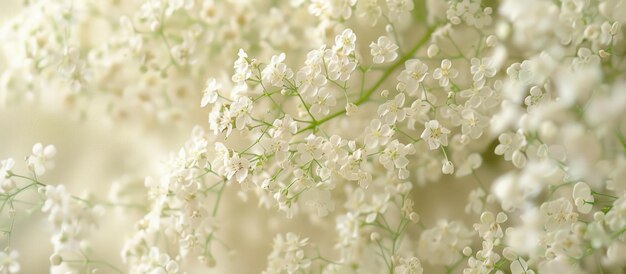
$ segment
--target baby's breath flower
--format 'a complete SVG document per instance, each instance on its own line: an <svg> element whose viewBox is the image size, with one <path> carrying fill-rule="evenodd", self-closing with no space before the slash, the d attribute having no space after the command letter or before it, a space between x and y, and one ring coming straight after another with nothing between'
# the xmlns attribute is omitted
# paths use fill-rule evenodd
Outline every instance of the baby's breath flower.
<svg viewBox="0 0 626 274"><path fill-rule="evenodd" d="M32 155L27 158L28 167L36 176L40 176L44 174L48 170L52 169L54 166L54 162L52 162L52 158L56 155L56 149L54 145L48 145L44 147L41 143L38 143L33 146L32 151Z"/></svg>
<svg viewBox="0 0 626 274"><path fill-rule="evenodd" d="M398 46L392 42L390 38L386 36L380 36L375 44L373 41L370 45L371 53L373 57L373 62L377 64L381 64L381 63L394 61L398 55L396 51L398 50Z"/></svg>
<svg viewBox="0 0 626 274"><path fill-rule="evenodd" d="M399 82L404 84L408 93L416 93L419 89L421 84L424 80L428 73L428 66L419 60L417 59L412 59L405 62L405 70L403 70L397 78Z"/></svg>
<svg viewBox="0 0 626 274"><path fill-rule="evenodd" d="M429 148L432 150L438 149L441 145L446 146L448 145L448 140L447 135L451 132L446 127L441 126L437 120L431 120L425 123L425 128L420 137L426 141L427 141Z"/></svg>

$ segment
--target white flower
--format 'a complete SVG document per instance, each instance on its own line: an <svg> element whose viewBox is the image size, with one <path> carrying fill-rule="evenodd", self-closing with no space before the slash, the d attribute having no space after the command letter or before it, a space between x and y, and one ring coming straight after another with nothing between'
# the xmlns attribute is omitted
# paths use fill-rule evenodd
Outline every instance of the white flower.
<svg viewBox="0 0 626 274"><path fill-rule="evenodd" d="M543 219L544 228L548 231L556 231L562 229L567 229L578 220L578 214L573 211L573 207L571 203L564 198L560 198L556 200L543 203L540 208L540 212Z"/></svg>
<svg viewBox="0 0 626 274"><path fill-rule="evenodd" d="M459 93L459 97L468 98L465 105L472 108L477 108L482 105L489 107L494 106L498 101L493 99L492 96L494 92L491 88L484 85L485 83L484 81L474 82L471 88L463 90Z"/></svg>
<svg viewBox="0 0 626 274"><path fill-rule="evenodd" d="M462 123L461 130L463 134L469 136L474 139L478 139L483 133L483 129L488 126L489 122L487 118L477 112L473 109L469 108L465 108L461 113Z"/></svg>
<svg viewBox="0 0 626 274"><path fill-rule="evenodd" d="M395 60L398 56L397 51L399 47L387 36L382 36L378 38L376 43L372 42L369 47L370 47L370 52L373 57L373 62L377 64L381 64L385 62L390 62Z"/></svg>
<svg viewBox="0 0 626 274"><path fill-rule="evenodd" d="M585 214L589 213L592 209L594 201L590 187L584 182L579 182L574 186L572 195L575 202L576 207L579 212Z"/></svg>
<svg viewBox="0 0 626 274"><path fill-rule="evenodd" d="M432 264L439 265L451 265L462 257L461 250L471 243L471 238L472 233L461 223L457 222L449 222L446 220L440 220L435 227L423 231L420 237L418 245L418 253L421 258Z"/></svg>
<svg viewBox="0 0 626 274"><path fill-rule="evenodd" d="M455 174L456 177L462 177L466 176L470 174L480 167L482 164L482 157L477 153L471 153L466 159L460 166Z"/></svg>
<svg viewBox="0 0 626 274"><path fill-rule="evenodd" d="M372 196L372 201L368 206L364 208L365 212L369 214L365 218L365 223L372 223L376 220L377 216L385 213L389 205L390 201L390 194L381 193L380 194L376 194Z"/></svg>
<svg viewBox="0 0 626 274"><path fill-rule="evenodd" d="M393 273L404 274L421 274L423 273L423 269L420 260L416 257L406 258L402 257L399 261L399 265L395 268Z"/></svg>
<svg viewBox="0 0 626 274"><path fill-rule="evenodd" d="M285 59L285 53L280 53L279 55L275 55L271 57L270 63L265 67L261 73L263 83L270 84L276 87L281 87L283 84L283 80L287 79L291 79L293 76L293 71L290 69L283 63Z"/></svg>
<svg viewBox="0 0 626 274"><path fill-rule="evenodd" d="M505 222L508 218L506 214L502 212L498 213L496 217L492 212L486 211L481 214L480 219L480 223L474 224L474 228L485 241L493 242L497 239L501 239L504 235L501 224Z"/></svg>
<svg viewBox="0 0 626 274"><path fill-rule="evenodd" d="M450 84L450 80L455 78L458 76L458 72L456 69L452 68L452 64L450 60L449 59L445 59L441 61L441 66L440 68L436 68L433 73L433 78L437 80L439 80L439 85L442 87L446 87Z"/></svg>
<svg viewBox="0 0 626 274"><path fill-rule="evenodd" d="M253 107L253 103L250 98L246 96L242 96L237 99L237 101L233 102L230 107L228 115L231 119L235 119L235 125L238 130L242 130L249 124L253 121L250 115L252 111Z"/></svg>
<svg viewBox="0 0 626 274"><path fill-rule="evenodd" d="M314 135L310 135L305 138L306 142L298 144L296 148L298 157L296 161L300 164L305 164L312 160L316 159L320 159L322 155L322 149L321 151L322 143L323 139Z"/></svg>
<svg viewBox="0 0 626 274"><path fill-rule="evenodd" d="M590 49L582 47L578 50L577 54L577 58L573 59L572 64L574 68L574 69L579 70L585 69L588 65L590 67L597 66L598 66L600 62L600 58L599 56L592 53Z"/></svg>
<svg viewBox="0 0 626 274"><path fill-rule="evenodd" d="M8 273L10 274L15 273L19 273L20 269L21 269L20 265L18 261L19 253L15 250L6 250L4 251L0 251L0 273Z"/></svg>
<svg viewBox="0 0 626 274"><path fill-rule="evenodd" d="M331 94L330 89L326 88L321 88L315 96L313 96L313 102L310 107L310 112L314 115L326 115L330 112L330 107L336 106L336 101L335 97Z"/></svg>
<svg viewBox="0 0 626 274"><path fill-rule="evenodd" d="M321 190L317 188L311 188L303 193L301 198L306 206L310 208L320 217L324 217L334 210L335 206L334 202L331 196L331 192L327 190Z"/></svg>
<svg viewBox="0 0 626 274"><path fill-rule="evenodd" d="M426 141L427 141L430 149L434 150L440 147L441 145L446 146L448 145L448 140L447 138L450 131L446 128L440 125L440 123L436 120L431 120L425 123L425 128L420 137Z"/></svg>
<svg viewBox="0 0 626 274"><path fill-rule="evenodd" d="M486 57L481 59L475 58L470 59L471 65L470 70L473 76L473 81L478 82L482 81L485 77L490 78L496 75L496 70L495 65L492 58Z"/></svg>
<svg viewBox="0 0 626 274"><path fill-rule="evenodd" d="M406 112L403 107L405 102L405 97L404 93L400 93L394 97L394 99L388 101L382 104L378 108L378 114L381 118L384 123L391 125L396 123L396 121L400 121L400 122L404 120L406 116Z"/></svg>
<svg viewBox="0 0 626 274"><path fill-rule="evenodd" d="M527 106L529 111L531 111L534 107L542 102L544 102L548 101L549 97L548 95L543 92L542 88L541 88L537 86L532 86L530 89L529 93L530 93L524 100L525 105Z"/></svg>
<svg viewBox="0 0 626 274"><path fill-rule="evenodd" d="M15 184L11 178L9 178L10 174L11 171L14 165L14 159L10 158L5 160L0 161L0 193L7 193L14 189L16 185Z"/></svg>
<svg viewBox="0 0 626 274"><path fill-rule="evenodd" d="M605 220L609 227L614 231L618 231L626 227L626 196L622 196L613 203L613 207L611 209L606 215Z"/></svg>
<svg viewBox="0 0 626 274"><path fill-rule="evenodd" d="M27 158L27 163L30 170L34 172L36 176L40 176L44 174L48 170L54 168L54 163L52 160L56 153L56 148L52 145L48 145L44 147L41 143L38 143L33 146L32 151L32 155Z"/></svg>
<svg viewBox="0 0 626 274"><path fill-rule="evenodd" d="M526 139L522 133L515 133L507 132L502 134L498 138L500 144L497 145L495 149L495 154L500 155L504 155L504 159L508 161L512 160L514 152L520 150L526 146Z"/></svg>
<svg viewBox="0 0 626 274"><path fill-rule="evenodd" d="M219 95L219 91L222 87L222 85L218 83L216 79L214 78L209 78L206 83L206 87L203 93L203 96L201 102L201 107L205 107L206 106L210 103L215 103Z"/></svg>
<svg viewBox="0 0 626 274"><path fill-rule="evenodd" d="M53 186L49 185L45 187L45 195L46 199L42 207L42 212L51 212L51 216L53 216L64 207L68 204L71 197L67 191L64 185Z"/></svg>
<svg viewBox="0 0 626 274"><path fill-rule="evenodd" d="M415 130L415 123L420 123L420 124L424 123L429 120L428 113L432 107L424 100L414 100L410 107L405 108L405 112L408 119L407 124L409 129Z"/></svg>
<svg viewBox="0 0 626 274"><path fill-rule="evenodd" d="M385 149L380 155L379 160L382 165L389 170L393 170L395 166L395 168L399 169L398 177L401 179L406 179L408 176L407 165L409 164L409 160L405 157L416 152L412 144L406 144L408 145L401 144L398 140L394 140L387 145Z"/></svg>
<svg viewBox="0 0 626 274"><path fill-rule="evenodd" d="M268 265L265 271L261 272L264 274L281 273L295 273L300 270L306 272L306 269L310 267L311 263L310 259L306 258L303 248L308 245L308 238L301 239L298 235L290 232L285 235L279 234L274 238L273 249L268 258Z"/></svg>
<svg viewBox="0 0 626 274"><path fill-rule="evenodd" d="M386 0L386 3L389 10L389 17L393 20L400 20L401 18L405 17L410 14L410 13L414 8L414 1L408 0Z"/></svg>
<svg viewBox="0 0 626 274"><path fill-rule="evenodd" d="M365 129L365 133L364 142L367 148L370 149L378 147L380 145L386 145L389 139L394 133L393 129L388 125L382 123L379 119L375 119L371 121L369 126Z"/></svg>
<svg viewBox="0 0 626 274"><path fill-rule="evenodd" d="M331 62L328 66L328 78L334 81L339 80L343 81L347 81L356 68L357 64L353 61L347 58L346 59Z"/></svg>
<svg viewBox="0 0 626 274"><path fill-rule="evenodd" d="M250 65L248 61L248 56L243 49L240 49L238 53L238 59L234 63L233 68L236 70L231 79L236 85L235 89L235 93L240 93L245 91L248 87L246 81L251 77L252 73L250 69Z"/></svg>
<svg viewBox="0 0 626 274"><path fill-rule="evenodd" d="M417 59L412 59L405 62L405 70L403 70L397 78L399 82L404 84L408 93L414 93L418 91L420 85L428 74L428 66L419 60Z"/></svg>
<svg viewBox="0 0 626 274"><path fill-rule="evenodd" d="M356 36L352 30L350 29L345 29L343 32L335 37L335 44L333 49L337 51L339 51L344 55L348 55L354 51L356 44Z"/></svg>
<svg viewBox="0 0 626 274"><path fill-rule="evenodd" d="M477 188L477 189L471 191L468 196L468 202L465 208L465 212L468 213L478 213L482 212L484 205L483 199L486 195L485 191L481 188Z"/></svg>
<svg viewBox="0 0 626 274"><path fill-rule="evenodd" d="M244 181L248 175L249 171L250 164L248 159L241 157L236 153L229 159L225 159L225 175L229 180L234 177L240 183Z"/></svg>

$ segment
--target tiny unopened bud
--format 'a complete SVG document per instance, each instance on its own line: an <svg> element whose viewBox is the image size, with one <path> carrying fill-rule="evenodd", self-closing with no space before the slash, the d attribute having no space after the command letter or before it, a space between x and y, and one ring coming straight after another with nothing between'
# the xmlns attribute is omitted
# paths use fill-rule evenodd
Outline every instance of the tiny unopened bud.
<svg viewBox="0 0 626 274"><path fill-rule="evenodd" d="M152 32L156 32L161 26L161 25L158 21L154 21L150 24L150 28Z"/></svg>
<svg viewBox="0 0 626 274"><path fill-rule="evenodd" d="M57 253L53 253L49 258L50 263L52 266L56 266L60 265L63 261L63 258Z"/></svg>
<svg viewBox="0 0 626 274"><path fill-rule="evenodd" d="M464 255L468 257L471 255L472 255L473 251L472 251L471 247L467 246L468 247L463 248L462 252L463 254Z"/></svg>
<svg viewBox="0 0 626 274"><path fill-rule="evenodd" d="M420 220L420 216L416 212L412 212L409 216L409 219L414 223L418 223Z"/></svg>
<svg viewBox="0 0 626 274"><path fill-rule="evenodd" d="M370 237L371 241L375 242L380 241L381 237L381 235L377 232L372 232L370 235Z"/></svg>
<svg viewBox="0 0 626 274"><path fill-rule="evenodd" d="M4 180L0 185L1 190L5 193L8 193L12 191L12 190L16 188L16 185L14 181L10 179L6 179L8 180Z"/></svg>
<svg viewBox="0 0 626 274"><path fill-rule="evenodd" d="M611 56L611 53L610 53L606 51L601 49L600 51L599 49L598 55L602 58L606 58Z"/></svg>
<svg viewBox="0 0 626 274"><path fill-rule="evenodd" d="M215 267L216 263L215 259L213 257L209 256L200 255L202 256L198 256L198 261L202 262L203 263L208 267L211 268Z"/></svg>
<svg viewBox="0 0 626 274"><path fill-rule="evenodd" d="M389 95L389 90L385 89L381 92L381 95L385 98L387 98Z"/></svg>
<svg viewBox="0 0 626 274"><path fill-rule="evenodd" d="M619 22L615 21L617 22L614 22L611 26L610 30L610 34L614 36L615 35L620 31L620 26Z"/></svg>
<svg viewBox="0 0 626 274"><path fill-rule="evenodd" d="M385 31L388 33L392 33L393 31L393 26L391 24L387 24L385 27Z"/></svg>
<svg viewBox="0 0 626 274"><path fill-rule="evenodd" d="M452 162L450 161L445 161L443 164L442 169L442 173L445 174L450 174L454 173L454 166Z"/></svg>
<svg viewBox="0 0 626 274"><path fill-rule="evenodd" d="M492 47L496 46L498 41L496 36L494 35L489 35L486 39L486 44L488 47Z"/></svg>
<svg viewBox="0 0 626 274"><path fill-rule="evenodd" d="M288 94L288 90L286 89L281 89L280 93L282 94L280 95L287 95Z"/></svg>
<svg viewBox="0 0 626 274"><path fill-rule="evenodd" d="M599 212L595 212L593 216L593 219L598 222L603 221L605 216L603 212L597 211Z"/></svg>
<svg viewBox="0 0 626 274"><path fill-rule="evenodd" d="M439 53L439 48L436 44L432 44L428 47L427 51L427 55L429 58L433 58L435 56Z"/></svg>
<svg viewBox="0 0 626 274"><path fill-rule="evenodd" d="M358 109L358 107L353 103L347 103L345 108L346 110L346 114L347 116L351 116L357 113Z"/></svg>
<svg viewBox="0 0 626 274"><path fill-rule="evenodd" d="M518 168L522 168L525 166L526 162L526 157L521 151L517 150L513 152L512 159L513 164Z"/></svg>

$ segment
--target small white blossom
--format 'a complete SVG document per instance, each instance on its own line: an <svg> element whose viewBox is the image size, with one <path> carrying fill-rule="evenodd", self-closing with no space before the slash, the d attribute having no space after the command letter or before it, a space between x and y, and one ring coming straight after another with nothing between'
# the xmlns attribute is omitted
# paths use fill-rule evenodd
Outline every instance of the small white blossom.
<svg viewBox="0 0 626 274"><path fill-rule="evenodd" d="M594 198L591 191L590 187L584 182L579 182L574 186L572 195L575 202L576 207L579 212L585 214L589 213L592 209L594 201Z"/></svg>
<svg viewBox="0 0 626 274"><path fill-rule="evenodd" d="M394 269L394 273L403 274L421 274L423 273L423 269L420 260L416 257L406 258L402 257L399 261L399 265Z"/></svg>
<svg viewBox="0 0 626 274"><path fill-rule="evenodd" d="M44 147L41 143L38 143L33 146L32 151L32 155L27 158L27 163L30 170L34 172L36 176L40 176L44 174L48 170L52 169L54 167L54 163L52 159L56 154L56 148L52 145L48 145Z"/></svg>
<svg viewBox="0 0 626 274"><path fill-rule="evenodd" d="M206 87L203 93L203 96L201 102L201 107L205 107L209 104L215 103L219 95L219 92L222 87L222 85L218 83L216 79L214 78L209 78L206 83Z"/></svg>
<svg viewBox="0 0 626 274"><path fill-rule="evenodd" d="M13 159L11 158L4 160L0 161L0 193L8 193L16 187L15 183L14 182L10 177L10 173L11 173L15 163Z"/></svg>
<svg viewBox="0 0 626 274"><path fill-rule="evenodd" d="M287 79L291 79L293 76L293 71L290 69L283 63L285 59L285 53L280 53L279 55L275 55L271 57L270 63L265 67L261 73L262 81L267 84L271 84L272 86L279 87L283 86L283 80Z"/></svg>
<svg viewBox="0 0 626 274"><path fill-rule="evenodd" d="M401 179L406 179L408 176L407 166L409 161L406 157L407 155L414 154L415 150L412 144L405 145L401 144L398 140L394 140L387 145L385 149L381 154L379 158L380 163L387 169L390 170L397 168L399 171L398 177Z"/></svg>
<svg viewBox="0 0 626 274"><path fill-rule="evenodd" d="M402 121L405 119L406 115L405 109L403 108L405 101L405 97L404 93L400 93L393 98L393 99L386 102L382 104L378 107L378 114L384 123L391 125L396 123L396 121Z"/></svg>
<svg viewBox="0 0 626 274"><path fill-rule="evenodd" d="M471 66L470 70L473 76L473 81L478 82L482 81L486 78L494 77L496 73L496 69L494 65L494 61L490 58L486 57L481 59L475 58L471 58Z"/></svg>
<svg viewBox="0 0 626 274"><path fill-rule="evenodd" d="M370 52L373 57L373 62L377 64L381 64L385 62L389 62L393 61L397 58L398 54L397 53L398 47L389 37L385 36L380 36L375 44L373 41L370 45Z"/></svg>
<svg viewBox="0 0 626 274"><path fill-rule="evenodd" d="M388 125L382 123L379 119L375 119L371 121L369 126L365 129L365 133L364 142L367 148L370 149L378 147L380 145L386 145L390 138L394 133L393 129Z"/></svg>
<svg viewBox="0 0 626 274"><path fill-rule="evenodd" d="M452 68L452 64L450 60L449 59L445 59L441 61L441 66L440 68L436 68L433 73L433 77L435 80L439 80L439 85L442 87L448 87L449 84L451 79L455 79L458 75L458 71L456 69Z"/></svg>
<svg viewBox="0 0 626 274"><path fill-rule="evenodd" d="M18 261L19 253L15 250L3 250L5 251L0 251L0 273L9 273L7 274L19 273L21 268L19 263Z"/></svg>
<svg viewBox="0 0 626 274"><path fill-rule="evenodd" d="M420 87L420 85L428 74L428 66L419 60L417 59L412 59L405 62L405 70L403 70L397 78L399 82L404 84L408 93L414 93L418 91Z"/></svg>
<svg viewBox="0 0 626 274"><path fill-rule="evenodd" d="M321 88L318 92L313 98L313 102L310 107L310 112L314 115L326 115L330 112L330 107L336 106L336 98L332 94L330 89L326 88Z"/></svg>
<svg viewBox="0 0 626 274"><path fill-rule="evenodd" d="M451 131L441 125L437 120L431 120L425 123L425 128L420 137L428 143L430 149L433 150L438 149L441 145L446 146L448 145L448 135Z"/></svg>
<svg viewBox="0 0 626 274"><path fill-rule="evenodd" d="M239 183L244 181L248 175L250 166L249 160L245 158L241 157L237 154L235 154L229 159L225 159L225 175L229 180L234 177Z"/></svg>
<svg viewBox="0 0 626 274"><path fill-rule="evenodd" d="M250 115L253 109L253 103L251 99L247 96L243 96L238 98L238 100L232 103L230 107L228 117L235 120L235 127L239 130L243 129L253 121Z"/></svg>

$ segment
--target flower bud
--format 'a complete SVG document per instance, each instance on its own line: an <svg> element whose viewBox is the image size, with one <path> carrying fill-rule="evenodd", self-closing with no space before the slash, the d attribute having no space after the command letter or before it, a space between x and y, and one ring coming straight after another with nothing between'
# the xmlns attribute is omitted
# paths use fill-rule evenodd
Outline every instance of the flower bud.
<svg viewBox="0 0 626 274"><path fill-rule="evenodd" d="M495 35L489 35L486 39L486 44L488 47L492 47L496 46L496 45L498 41Z"/></svg>
<svg viewBox="0 0 626 274"><path fill-rule="evenodd" d="M472 256L473 251L472 251L471 247L467 246L462 250L463 255L469 257L471 254Z"/></svg>
<svg viewBox="0 0 626 274"><path fill-rule="evenodd" d="M427 55L429 58L433 58L435 56L439 53L439 48L436 44L432 44L428 47L427 51Z"/></svg>
<svg viewBox="0 0 626 274"><path fill-rule="evenodd" d="M450 161L445 161L443 164L442 169L442 173L445 174L450 174L454 173L454 166L452 162Z"/></svg>
<svg viewBox="0 0 626 274"><path fill-rule="evenodd" d="M351 116L355 114L358 110L358 107L353 103L347 103L345 108L346 110L346 114L347 116Z"/></svg>
<svg viewBox="0 0 626 274"><path fill-rule="evenodd" d="M370 235L370 237L371 241L376 242L380 240L381 239L381 235L377 232L372 232Z"/></svg>
<svg viewBox="0 0 626 274"><path fill-rule="evenodd" d="M514 153L513 151L512 160L513 164L518 168L522 168L525 166L526 162L526 157L521 151L517 150Z"/></svg>
<svg viewBox="0 0 626 274"><path fill-rule="evenodd" d="M418 223L420 219L419 213L418 215L416 212L412 212L409 216L409 219L414 223Z"/></svg>
<svg viewBox="0 0 626 274"><path fill-rule="evenodd" d="M57 253L53 253L49 258L50 263L52 266L56 266L60 265L63 261L62 257Z"/></svg>

